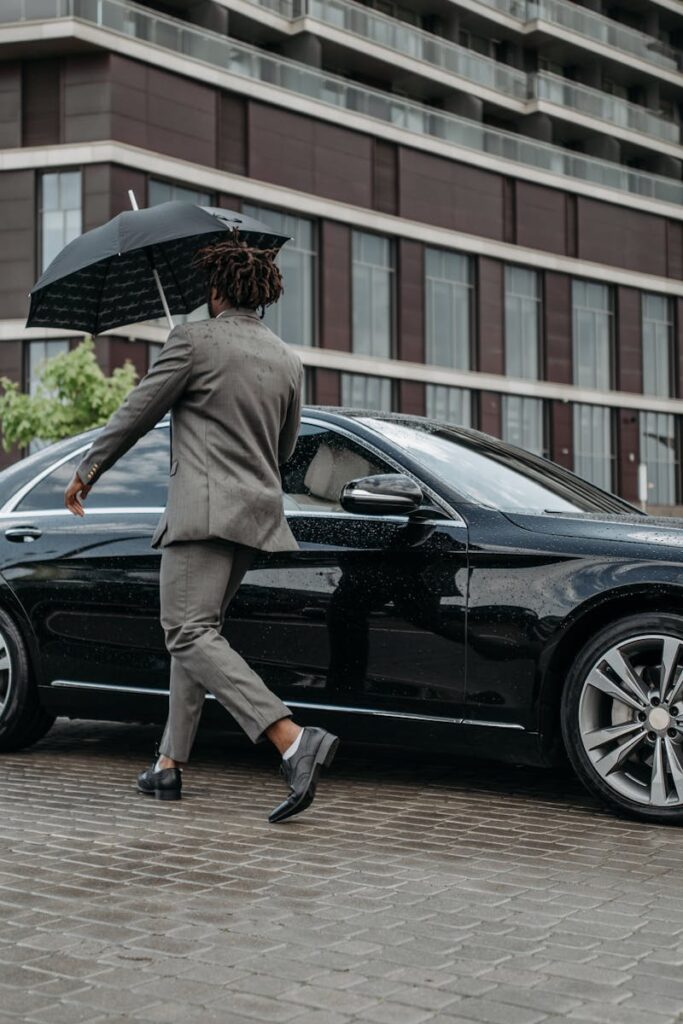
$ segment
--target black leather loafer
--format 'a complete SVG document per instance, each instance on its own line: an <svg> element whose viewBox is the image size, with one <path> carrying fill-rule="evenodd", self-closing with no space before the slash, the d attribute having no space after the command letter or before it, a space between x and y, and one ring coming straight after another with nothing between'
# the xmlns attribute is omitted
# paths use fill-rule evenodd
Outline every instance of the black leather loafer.
<svg viewBox="0 0 683 1024"><path fill-rule="evenodd" d="M139 792L149 795L161 800L181 800L182 780L181 770L177 768L170 768L154 771L158 755L156 755L149 768L139 774L137 778L137 788Z"/></svg>
<svg viewBox="0 0 683 1024"><path fill-rule="evenodd" d="M269 823L278 823L301 812L310 806L315 797L318 777L321 768L331 765L339 745L339 738L319 728L306 728L303 732L297 751L291 758L282 761L281 770L290 787L290 795L269 816Z"/></svg>

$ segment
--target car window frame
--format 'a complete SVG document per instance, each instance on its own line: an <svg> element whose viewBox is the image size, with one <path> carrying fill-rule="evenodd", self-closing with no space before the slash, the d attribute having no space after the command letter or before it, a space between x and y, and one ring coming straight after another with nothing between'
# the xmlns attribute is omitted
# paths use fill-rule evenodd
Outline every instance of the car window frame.
<svg viewBox="0 0 683 1024"><path fill-rule="evenodd" d="M446 518L433 518L441 525L449 524L466 527L465 519L433 487L405 466L394 456L374 445L365 437L336 423L306 413L301 419L302 424L323 428L339 435L359 446L375 459L388 465L394 471L408 476L416 481L429 501L445 513ZM64 506L52 509L28 510L17 509L17 505L44 479L75 456L87 452L93 443L92 439L86 443L74 448L43 469L18 489L0 508L0 518L30 518L72 514ZM284 510L285 518L323 518L330 519L383 521L399 523L406 523L410 518L408 514L355 513L344 510L329 510L312 508L303 510ZM111 506L87 509L88 515L135 514L162 514L166 506ZM162 421L153 426L153 430L168 430L170 439L170 421ZM425 523L433 520L420 520Z"/></svg>
<svg viewBox="0 0 683 1024"><path fill-rule="evenodd" d="M405 466L394 456L374 445L364 436L333 422L307 414L301 418L302 424L317 426L341 435L363 449L376 460L387 464L396 472L411 478L420 486L426 498L444 512L448 518L420 519L425 524L433 522L443 525L449 524L466 527L465 519L446 500L427 483ZM285 510L285 517L290 518L316 518L371 521L382 521L398 523L408 523L411 514L354 513L343 510L317 510L312 506L301 510Z"/></svg>
<svg viewBox="0 0 683 1024"><path fill-rule="evenodd" d="M78 455L83 454L88 451L94 441L90 441L73 449L43 469L18 489L5 503L0 509L0 518L15 518L19 517L30 518L73 514L65 507L58 506L54 508L34 510L18 508L19 503L45 478ZM98 508L87 508L88 515L135 514L159 514L163 513L165 506L152 506L135 505L131 506L105 506ZM168 430L170 444L170 423L162 421L154 426L153 430Z"/></svg>

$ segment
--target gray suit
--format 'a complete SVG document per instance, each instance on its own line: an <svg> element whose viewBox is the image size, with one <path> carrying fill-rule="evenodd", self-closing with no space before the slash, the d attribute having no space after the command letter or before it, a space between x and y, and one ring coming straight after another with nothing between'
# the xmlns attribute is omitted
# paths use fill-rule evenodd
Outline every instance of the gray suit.
<svg viewBox="0 0 683 1024"><path fill-rule="evenodd" d="M82 481L92 484L168 411L172 408L172 449L167 506L151 542L156 547L179 541L219 538L270 552L298 548L284 516L279 468L293 452L299 428L302 361L249 310L237 310L222 314L220 318L192 323L174 328L152 368L119 408L76 469Z"/></svg>
<svg viewBox="0 0 683 1024"><path fill-rule="evenodd" d="M285 520L279 467L292 455L298 434L303 370L301 360L249 310L237 309L210 320L174 327L152 368L127 397L76 469L82 481L92 484L171 408L172 445L167 506L152 538L152 546L162 548L160 583L161 620L171 658L170 714L159 750L178 761L187 761L201 713L206 689L218 698L255 742L272 723L291 713L220 634L227 607L257 551L295 550L298 546Z"/></svg>

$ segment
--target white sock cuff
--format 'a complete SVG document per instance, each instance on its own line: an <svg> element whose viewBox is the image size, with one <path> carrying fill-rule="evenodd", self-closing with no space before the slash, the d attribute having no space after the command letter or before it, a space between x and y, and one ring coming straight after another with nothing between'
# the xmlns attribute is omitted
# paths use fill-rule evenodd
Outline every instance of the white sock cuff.
<svg viewBox="0 0 683 1024"><path fill-rule="evenodd" d="M284 760L291 758L296 752L300 744L303 733L303 727L299 733L296 739L287 749L282 755Z"/></svg>

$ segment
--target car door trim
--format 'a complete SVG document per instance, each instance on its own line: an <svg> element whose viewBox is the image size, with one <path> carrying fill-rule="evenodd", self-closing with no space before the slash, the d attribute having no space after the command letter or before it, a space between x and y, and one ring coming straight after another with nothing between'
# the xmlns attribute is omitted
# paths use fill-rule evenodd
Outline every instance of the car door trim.
<svg viewBox="0 0 683 1024"><path fill-rule="evenodd" d="M502 722L396 711L329 704L314 703L292 700L284 700L285 705L292 708L367 715L377 717L384 717L417 721L463 725L470 725L524 730L524 726L518 723ZM114 684L57 679L51 681L50 687L83 689L151 696L169 697L169 690L138 686L126 686ZM216 700L213 694L205 693L205 699Z"/></svg>

